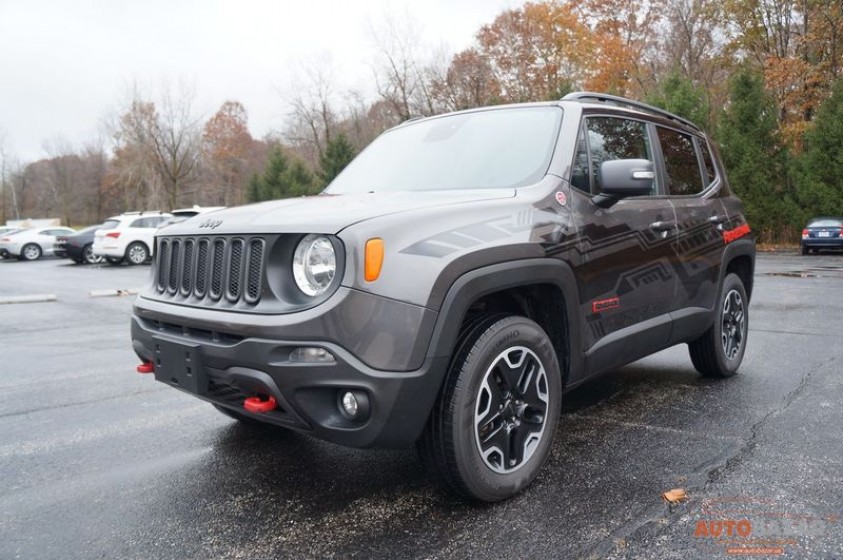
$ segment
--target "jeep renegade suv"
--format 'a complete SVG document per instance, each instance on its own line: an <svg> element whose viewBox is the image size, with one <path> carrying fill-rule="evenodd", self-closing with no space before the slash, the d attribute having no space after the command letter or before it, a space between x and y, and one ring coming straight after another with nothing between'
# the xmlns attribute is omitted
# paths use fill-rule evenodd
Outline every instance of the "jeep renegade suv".
<svg viewBox="0 0 843 560"><path fill-rule="evenodd" d="M691 122L647 105L607 95L576 93L560 101L484 108L407 122L381 135L319 195L228 209L159 231L151 282L136 301L132 323L133 346L142 362L137 370L209 402L236 420L275 424L349 446L406 446L415 442L427 464L456 492L478 500L496 501L512 496L533 481L548 455L558 423L562 393L600 374L671 346L687 342L692 364L703 376L728 377L736 372L746 349L755 252L753 237L711 141Z"/></svg>

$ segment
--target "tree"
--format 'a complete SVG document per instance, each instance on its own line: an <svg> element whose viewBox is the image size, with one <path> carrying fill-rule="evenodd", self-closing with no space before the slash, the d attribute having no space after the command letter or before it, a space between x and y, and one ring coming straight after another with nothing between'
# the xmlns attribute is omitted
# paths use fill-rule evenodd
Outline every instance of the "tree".
<svg viewBox="0 0 843 560"><path fill-rule="evenodd" d="M560 94L570 90L573 84L581 84L586 75L585 57L593 49L593 37L574 9L572 3L549 2L527 3L522 8L504 11L490 24L482 27L477 36L479 54L488 65L494 78L502 100L509 102L536 101L558 99Z"/></svg>
<svg viewBox="0 0 843 560"><path fill-rule="evenodd" d="M253 176L248 187L250 202L255 202L316 194L319 190L315 183L315 177L298 158L291 161L280 146L276 146L271 153L266 169L261 177Z"/></svg>
<svg viewBox="0 0 843 560"><path fill-rule="evenodd" d="M253 140L248 130L248 118L246 110L239 101L226 101L212 118L205 124L202 136L203 154L209 167L211 188L206 187L205 200L212 199L212 203L228 206L242 203L244 188L248 171L248 160Z"/></svg>
<svg viewBox="0 0 843 560"><path fill-rule="evenodd" d="M835 83L831 97L825 101L817 113L813 126L805 135L804 151L796 165L799 204L803 211L802 221L816 215L843 215L843 78Z"/></svg>
<svg viewBox="0 0 843 560"><path fill-rule="evenodd" d="M775 242L783 239L793 227L793 216L798 214L788 173L788 155L780 140L777 129L776 109L770 97L764 91L763 76L757 72L745 67L738 72L731 81L729 105L724 114L719 132L723 158L732 188L743 201L749 223L763 242Z"/></svg>
<svg viewBox="0 0 843 560"><path fill-rule="evenodd" d="M656 92L647 97L647 102L651 104L665 109L679 116L683 117L704 128L708 128L709 120L709 106L704 90L694 85L691 80L682 76L678 70L674 70L659 86Z"/></svg>
<svg viewBox="0 0 843 560"><path fill-rule="evenodd" d="M160 96L159 103L143 100L136 91L127 110L120 118L115 133L115 156L123 160L119 178L142 191L146 191L146 201L160 204L161 200L158 190L163 188L163 202L171 209L179 204L181 191L196 179L199 170L201 137L198 118L193 115L191 93L183 88L176 94L166 88Z"/></svg>
<svg viewBox="0 0 843 560"><path fill-rule="evenodd" d="M355 157L356 151L344 133L340 133L329 142L323 155L320 159L320 170L319 175L325 185L329 184Z"/></svg>

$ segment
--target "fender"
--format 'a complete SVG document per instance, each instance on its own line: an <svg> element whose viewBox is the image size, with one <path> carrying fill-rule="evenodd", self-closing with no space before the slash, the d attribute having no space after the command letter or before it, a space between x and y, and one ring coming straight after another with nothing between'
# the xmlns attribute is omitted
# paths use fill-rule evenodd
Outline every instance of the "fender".
<svg viewBox="0 0 843 560"><path fill-rule="evenodd" d="M448 291L437 318L428 352L428 358L449 359L454 349L461 324L471 304L483 296L507 289L540 284L550 284L559 288L565 303L566 316L558 318L565 322L564 330L567 334L568 364L559 364L563 371L563 384L569 379L577 379L583 371L584 364L580 322L577 315L579 298L578 289L574 274L570 267L560 260L545 258L534 258L495 264L470 271L457 278Z"/></svg>
<svg viewBox="0 0 843 560"><path fill-rule="evenodd" d="M742 256L748 256L751 262L750 277L753 281L749 285L745 287L749 300L751 301L754 279L754 274L756 255L756 250L754 238L750 237L743 237L727 244L722 257L720 275L720 282L721 286L725 277L728 264L737 257Z"/></svg>

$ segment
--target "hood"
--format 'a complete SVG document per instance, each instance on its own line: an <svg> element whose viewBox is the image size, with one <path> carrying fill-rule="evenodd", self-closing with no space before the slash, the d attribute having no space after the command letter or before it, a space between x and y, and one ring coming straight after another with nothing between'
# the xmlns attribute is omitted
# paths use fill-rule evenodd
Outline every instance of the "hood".
<svg viewBox="0 0 843 560"><path fill-rule="evenodd" d="M515 197L515 189L489 189L485 190L470 190L347 194L333 195L328 194L279 200L231 208L202 214L182 223L168 226L158 233L164 235L194 235L268 233L315 233L334 234L355 223L390 214L495 199Z"/></svg>

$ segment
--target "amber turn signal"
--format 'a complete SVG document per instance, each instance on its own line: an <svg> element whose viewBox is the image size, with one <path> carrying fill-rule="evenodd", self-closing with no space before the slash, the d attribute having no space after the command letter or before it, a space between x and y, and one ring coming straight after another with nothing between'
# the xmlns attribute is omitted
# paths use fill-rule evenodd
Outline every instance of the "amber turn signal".
<svg viewBox="0 0 843 560"><path fill-rule="evenodd" d="M380 238L374 238L367 241L365 249L365 256L364 277L367 282L373 282L377 280L381 272L384 256L384 241Z"/></svg>

